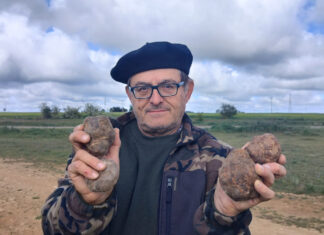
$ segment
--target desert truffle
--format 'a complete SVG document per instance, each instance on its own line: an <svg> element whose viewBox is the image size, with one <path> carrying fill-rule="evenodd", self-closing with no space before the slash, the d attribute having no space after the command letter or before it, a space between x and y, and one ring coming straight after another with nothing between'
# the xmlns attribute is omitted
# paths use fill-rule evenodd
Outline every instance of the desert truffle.
<svg viewBox="0 0 324 235"><path fill-rule="evenodd" d="M93 155L99 158L100 158L107 154L110 147L114 141L115 137L115 133L113 129L112 125L108 117L104 116L90 116L92 117L87 117L84 121L84 131L89 134L90 138L90 142L86 144L87 151Z"/></svg>
<svg viewBox="0 0 324 235"><path fill-rule="evenodd" d="M116 163L112 160L103 158L108 152L110 147L113 143L115 138L115 133L111 123L108 117L104 116L96 116L92 117L87 117L84 122L84 131L90 135L90 141L85 146L86 150L94 156L99 158L107 164L105 170L99 172L99 177L94 180L90 179L86 179L86 182L90 190L94 192L107 192L112 190L118 179L119 175L119 168Z"/></svg>
<svg viewBox="0 0 324 235"><path fill-rule="evenodd" d="M86 182L90 190L94 192L105 192L112 191L113 188L117 182L119 175L119 170L117 165L113 160L101 159L106 163L106 167L107 166L105 170L99 172L99 176L98 178L94 180L90 179L86 179Z"/></svg>
<svg viewBox="0 0 324 235"><path fill-rule="evenodd" d="M274 135L269 133L266 133L266 134L255 136L246 149L250 156L254 161L256 163L260 163L260 164L272 162L277 162L281 154L281 149L280 145L278 141Z"/></svg>
<svg viewBox="0 0 324 235"><path fill-rule="evenodd" d="M254 182L258 179L260 179L255 170L255 164L249 156L248 152L242 149L233 149L224 161L222 166L219 172L219 178L222 189L235 201L241 201L250 199L258 197L258 194L254 187Z"/></svg>

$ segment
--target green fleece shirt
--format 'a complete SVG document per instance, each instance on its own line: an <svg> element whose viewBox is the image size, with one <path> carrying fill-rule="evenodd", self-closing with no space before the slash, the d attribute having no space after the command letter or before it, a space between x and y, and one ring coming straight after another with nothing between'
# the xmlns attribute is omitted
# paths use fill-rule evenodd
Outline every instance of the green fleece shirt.
<svg viewBox="0 0 324 235"><path fill-rule="evenodd" d="M117 213L112 221L109 234L114 235L146 235L144 234L152 235L158 233L158 213L160 190L164 165L170 152L174 147L179 137L179 133L171 135L159 137L148 137L142 134L138 128L136 120L132 120L121 132L121 139L122 145L120 151L120 176L116 186L117 194Z"/></svg>

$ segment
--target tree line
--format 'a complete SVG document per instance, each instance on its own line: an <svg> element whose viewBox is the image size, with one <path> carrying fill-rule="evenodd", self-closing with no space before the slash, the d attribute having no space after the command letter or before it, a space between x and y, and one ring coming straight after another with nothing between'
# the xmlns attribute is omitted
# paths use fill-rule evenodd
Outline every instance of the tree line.
<svg viewBox="0 0 324 235"><path fill-rule="evenodd" d="M61 109L57 106L56 105L50 106L46 103L42 103L40 106L40 111L44 119L58 118L69 119L73 119L82 118L88 116L92 116L101 115L105 113L106 111L98 106L89 103L85 104L84 108L82 109L79 107L74 107L68 106L61 111ZM111 107L108 112L125 112L129 111L126 108L122 107Z"/></svg>
<svg viewBox="0 0 324 235"><path fill-rule="evenodd" d="M73 119L82 118L88 116L92 116L101 115L105 113L105 110L99 107L89 103L85 104L85 106L81 112L81 107L72 107L68 106L64 108L62 113L59 111L61 111L59 107L55 105L51 106L51 107L46 103L42 103L40 106L40 110L43 118L45 119L56 118ZM238 111L234 105L228 104L223 104L220 108L216 110L216 113L220 113L220 115L224 118L231 118L236 115ZM108 112L123 112L132 111L132 106L130 106L129 110L123 107L111 107Z"/></svg>

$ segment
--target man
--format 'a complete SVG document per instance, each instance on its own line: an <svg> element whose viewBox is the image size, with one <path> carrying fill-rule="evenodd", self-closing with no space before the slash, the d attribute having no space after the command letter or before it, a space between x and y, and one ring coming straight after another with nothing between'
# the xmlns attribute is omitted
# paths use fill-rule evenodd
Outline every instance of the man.
<svg viewBox="0 0 324 235"><path fill-rule="evenodd" d="M249 234L248 226L252 218L249 208L274 197L274 192L269 188L274 182L275 176L283 176L287 173L284 167L285 156L281 155L279 162L256 165L256 170L263 181L255 181L255 187L261 197L249 201L237 202L228 197L217 182L218 170L231 147L219 141L203 130L193 126L190 119L185 113L185 108L194 88L194 82L188 76L192 61L192 55L189 49L184 45L165 42L152 42L123 56L112 70L111 75L117 81L127 84L125 89L134 110L112 121L115 127L116 139L105 158L115 160L120 170L120 176L113 190L108 192L91 192L86 185L85 178L95 179L105 167L104 163L84 150L81 146L89 141L89 136L84 132L82 124L76 128L69 138L75 150L69 159L65 178L59 181L59 186L48 198L42 212L42 226L45 234L110 234L114 235L133 234L240 234Z"/></svg>

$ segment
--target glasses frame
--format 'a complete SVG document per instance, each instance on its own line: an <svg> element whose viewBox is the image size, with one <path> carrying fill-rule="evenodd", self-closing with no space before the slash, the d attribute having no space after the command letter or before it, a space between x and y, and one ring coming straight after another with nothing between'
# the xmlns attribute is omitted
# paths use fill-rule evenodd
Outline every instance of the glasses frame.
<svg viewBox="0 0 324 235"><path fill-rule="evenodd" d="M128 86L128 89L132 92L134 97L137 99L150 99L153 93L154 89L156 89L161 97L169 97L177 95L177 94L179 87L183 86L185 83L186 82L182 81L178 83L171 83L172 85L176 85L176 90L175 94L171 95L162 95L159 90L159 88L162 84L163 85L167 83L161 83L157 85L153 86L154 85L144 85L147 87L152 88L151 90L151 94L149 96L145 97L136 97L134 90L134 89L140 87L144 87L142 86L133 86L135 87Z"/></svg>

